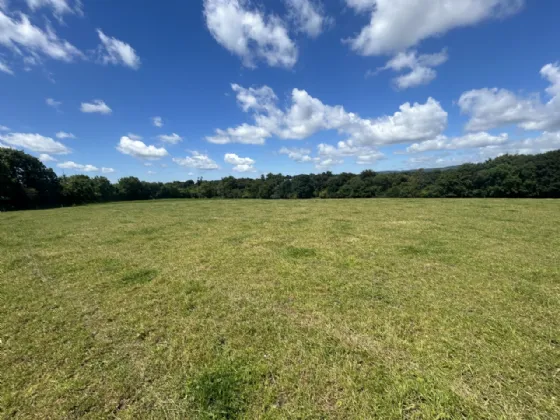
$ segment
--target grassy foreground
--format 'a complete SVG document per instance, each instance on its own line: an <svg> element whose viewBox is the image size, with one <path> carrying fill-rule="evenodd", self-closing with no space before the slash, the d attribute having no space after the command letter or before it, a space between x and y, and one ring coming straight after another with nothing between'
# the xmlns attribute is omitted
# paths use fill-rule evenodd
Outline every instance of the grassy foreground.
<svg viewBox="0 0 560 420"><path fill-rule="evenodd" d="M50 210L0 214L0 416L22 418L396 418L560 418L560 201L492 200L377 200L323 201L172 201L134 202Z"/></svg>

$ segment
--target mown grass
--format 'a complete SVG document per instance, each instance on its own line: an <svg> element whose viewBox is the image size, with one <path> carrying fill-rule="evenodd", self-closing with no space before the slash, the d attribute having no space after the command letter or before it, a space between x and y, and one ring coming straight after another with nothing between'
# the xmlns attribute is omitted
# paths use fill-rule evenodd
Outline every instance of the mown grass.
<svg viewBox="0 0 560 420"><path fill-rule="evenodd" d="M124 203L60 209L0 214L0 415L4 418L376 418L384 419L457 418L560 418L560 201L492 200L402 200L302 201L167 201Z"/></svg>

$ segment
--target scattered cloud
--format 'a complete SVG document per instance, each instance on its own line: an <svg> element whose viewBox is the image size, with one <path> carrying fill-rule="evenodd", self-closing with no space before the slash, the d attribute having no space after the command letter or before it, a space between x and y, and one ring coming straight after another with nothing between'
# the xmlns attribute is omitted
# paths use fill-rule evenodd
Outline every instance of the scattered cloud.
<svg viewBox="0 0 560 420"><path fill-rule="evenodd" d="M62 103L61 101L57 101L52 98L47 98L45 102L46 102L47 105L57 110L59 110Z"/></svg>
<svg viewBox="0 0 560 420"><path fill-rule="evenodd" d="M0 141L13 147L27 149L39 153L62 154L69 154L71 150L61 143L54 140L52 138L43 136L39 134L27 133L10 133L5 135L0 135Z"/></svg>
<svg viewBox="0 0 560 420"><path fill-rule="evenodd" d="M33 25L27 15L19 13L19 20L15 18L13 19L0 11L0 44L13 51L18 55L30 55L34 57L38 60L39 54L46 56L52 59L70 62L77 58L84 58L83 53L69 42L59 38L50 26L45 31L38 27Z"/></svg>
<svg viewBox="0 0 560 420"><path fill-rule="evenodd" d="M158 173L154 171L149 170L151 171L147 171L148 176L149 175L153 175Z"/></svg>
<svg viewBox="0 0 560 420"><path fill-rule="evenodd" d="M508 142L508 135L504 133L497 136L492 135L486 132L480 132L478 133L470 133L462 137L448 138L445 136L440 136L435 139L413 144L406 149L408 153L414 153L438 150L452 150L484 147L504 144Z"/></svg>
<svg viewBox="0 0 560 420"><path fill-rule="evenodd" d="M101 45L99 47L100 59L105 64L122 65L136 70L141 66L141 61L136 52L130 45L113 37L110 37L104 34L100 28L96 30L101 41Z"/></svg>
<svg viewBox="0 0 560 420"><path fill-rule="evenodd" d="M544 104L538 96L522 97L506 89L488 88L468 91L462 94L458 102L462 113L471 116L466 126L467 131L481 131L508 125L516 125L526 130L536 130L555 131L560 130L560 63L548 64L542 68L540 72L541 76L549 81L550 85L545 92L552 98Z"/></svg>
<svg viewBox="0 0 560 420"><path fill-rule="evenodd" d="M403 90L409 88L428 84L436 78L437 73L433 68L444 64L448 59L448 55L445 49L438 53L418 55L416 51L402 52L395 55L380 71L385 70L391 70L398 72L405 70L411 70L407 73L399 76L393 79L395 86L399 89Z"/></svg>
<svg viewBox="0 0 560 420"><path fill-rule="evenodd" d="M292 160L299 163L309 163L313 162L316 163L320 161L320 158L312 157L310 155L312 150L303 148L292 148L282 147L278 153L281 154L286 155Z"/></svg>
<svg viewBox="0 0 560 420"><path fill-rule="evenodd" d="M353 50L362 55L375 55L388 54L403 51L418 44L422 40L443 34L456 28L471 26L490 19L504 17L518 12L524 4L524 0L448 0L444 2L437 0L410 1L406 0L346 0L346 4L358 12L371 12L371 19L368 25L363 28L355 38L347 40Z"/></svg>
<svg viewBox="0 0 560 420"><path fill-rule="evenodd" d="M328 26L332 24L333 19L324 15L324 11L319 3L309 0L284 0L288 9L288 17L294 24L299 32L305 33L309 36L314 38L320 35Z"/></svg>
<svg viewBox="0 0 560 420"><path fill-rule="evenodd" d="M354 146L367 145L379 145L414 142L432 139L441 134L447 126L447 114L436 100L429 98L425 104L413 103L406 103L401 106L399 111L390 116L385 116L373 119L363 119L356 114L347 112L342 106L331 106L323 104L320 100L311 96L305 90L293 89L291 106L283 111L276 105L277 97L267 85L257 89L253 88L247 89L233 83L232 88L236 93L238 103L245 112L252 112L256 125L243 124L237 127L224 130L217 130L215 136L206 137L209 142L222 144L231 143L240 143L263 144L268 137L276 136L281 139L305 139L320 131L329 130L337 130L340 134L345 135Z"/></svg>
<svg viewBox="0 0 560 420"><path fill-rule="evenodd" d="M224 161L229 164L234 165L233 171L240 172L256 172L256 170L253 166L255 162L252 158L242 158L235 154L229 153L224 155Z"/></svg>
<svg viewBox="0 0 560 420"><path fill-rule="evenodd" d="M160 128L164 125L162 117L157 116L152 118L152 124L156 127Z"/></svg>
<svg viewBox="0 0 560 420"><path fill-rule="evenodd" d="M13 71L7 64L0 60L0 72L3 72L10 75L13 75L14 73Z"/></svg>
<svg viewBox="0 0 560 420"><path fill-rule="evenodd" d="M364 146L358 146L354 145L352 140L338 142L336 146L325 144L319 144L317 148L319 156L324 160L326 159L330 159L334 161L340 161L345 157L355 157L358 164L372 164L381 159L384 158L384 154L377 150L373 147L368 145Z"/></svg>
<svg viewBox="0 0 560 420"><path fill-rule="evenodd" d="M107 174L116 172L115 171L115 169L106 167L102 167L101 170L101 172Z"/></svg>
<svg viewBox="0 0 560 420"><path fill-rule="evenodd" d="M57 159L48 154L40 154L39 158L42 162L57 161Z"/></svg>
<svg viewBox="0 0 560 420"><path fill-rule="evenodd" d="M267 15L259 9L249 9L248 2L241 0L204 0L204 15L208 29L217 42L232 53L239 56L246 67L255 67L258 60L264 60L269 66L278 67L292 68L297 61L298 51L294 42L290 39L287 27L281 19L273 15Z"/></svg>
<svg viewBox="0 0 560 420"><path fill-rule="evenodd" d="M60 139L76 139L76 137L74 134L65 132L63 131L61 131L56 133L56 137Z"/></svg>
<svg viewBox="0 0 560 420"><path fill-rule="evenodd" d="M107 115L112 113L112 109L108 106L107 106L105 102L97 99L89 103L81 103L81 109L80 107L81 112L86 113L98 113Z"/></svg>
<svg viewBox="0 0 560 420"><path fill-rule="evenodd" d="M0 125L0 131L9 131L10 129L6 126Z"/></svg>
<svg viewBox="0 0 560 420"><path fill-rule="evenodd" d="M130 135L121 137L120 141L117 147L117 150L122 153L128 155L138 158L152 160L156 160L164 157L168 155L168 151L164 148L159 148L153 145L147 145L136 137L131 138Z"/></svg>
<svg viewBox="0 0 560 420"><path fill-rule="evenodd" d="M235 143L248 144L263 145L266 138L270 137L270 133L265 128L243 124L234 128L229 128L225 130L217 129L214 136L210 136L206 137L207 141L216 144L222 144Z"/></svg>
<svg viewBox="0 0 560 420"><path fill-rule="evenodd" d="M144 165L144 166L149 167L153 166L153 163L149 162L145 162Z"/></svg>
<svg viewBox="0 0 560 420"><path fill-rule="evenodd" d="M175 133L171 133L173 134L165 135L159 135L158 138L160 141L171 144L176 144L182 141L183 139L182 137Z"/></svg>
<svg viewBox="0 0 560 420"><path fill-rule="evenodd" d="M211 170L220 169L216 162L211 159L208 155L200 153L196 151L191 151L190 153L191 155L184 158L173 158L172 160L179 165L186 167L198 169L203 170Z"/></svg>
<svg viewBox="0 0 560 420"><path fill-rule="evenodd" d="M96 166L90 165L89 164L85 165L79 164L72 161L69 161L57 164L57 168L58 167L62 169L67 169L74 170L80 172L97 172L100 170Z"/></svg>
<svg viewBox="0 0 560 420"><path fill-rule="evenodd" d="M64 14L82 14L82 4L79 0L75 2L68 0L25 0L28 6L33 12L41 8L49 8L53 9L54 15L60 19Z"/></svg>

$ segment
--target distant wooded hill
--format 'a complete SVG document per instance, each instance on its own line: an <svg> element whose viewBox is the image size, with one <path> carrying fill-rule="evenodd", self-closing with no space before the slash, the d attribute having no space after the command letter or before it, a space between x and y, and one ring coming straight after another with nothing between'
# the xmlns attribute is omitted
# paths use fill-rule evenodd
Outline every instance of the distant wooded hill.
<svg viewBox="0 0 560 420"><path fill-rule="evenodd" d="M451 168L378 173L368 169L358 174L347 173L335 174L328 172L317 174L291 176L279 174L268 174L256 179L227 177L216 181L197 180L175 181L166 183L141 181L135 177L126 177L113 184L106 177L79 175L58 177L52 169L48 169L36 158L23 152L3 147L0 151L0 210L13 210L75 205L99 202L172 198L245 198L278 199L406 197L436 198L445 197L560 198L560 150L537 155L507 155L476 164L466 164Z"/></svg>

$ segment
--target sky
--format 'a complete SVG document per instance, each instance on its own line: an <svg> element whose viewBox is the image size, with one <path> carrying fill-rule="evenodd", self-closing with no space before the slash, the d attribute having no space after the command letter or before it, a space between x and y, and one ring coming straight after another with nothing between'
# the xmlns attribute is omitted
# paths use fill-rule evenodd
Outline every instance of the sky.
<svg viewBox="0 0 560 420"><path fill-rule="evenodd" d="M553 0L191 0L187 1L31 0L0 0L0 147L13 147L38 157L58 174L106 175L112 182L129 175L150 181L217 179L227 176L256 177L272 172L286 174L401 170L452 166L467 162L479 162L508 153L531 154L560 149L560 24L560 2Z"/></svg>

